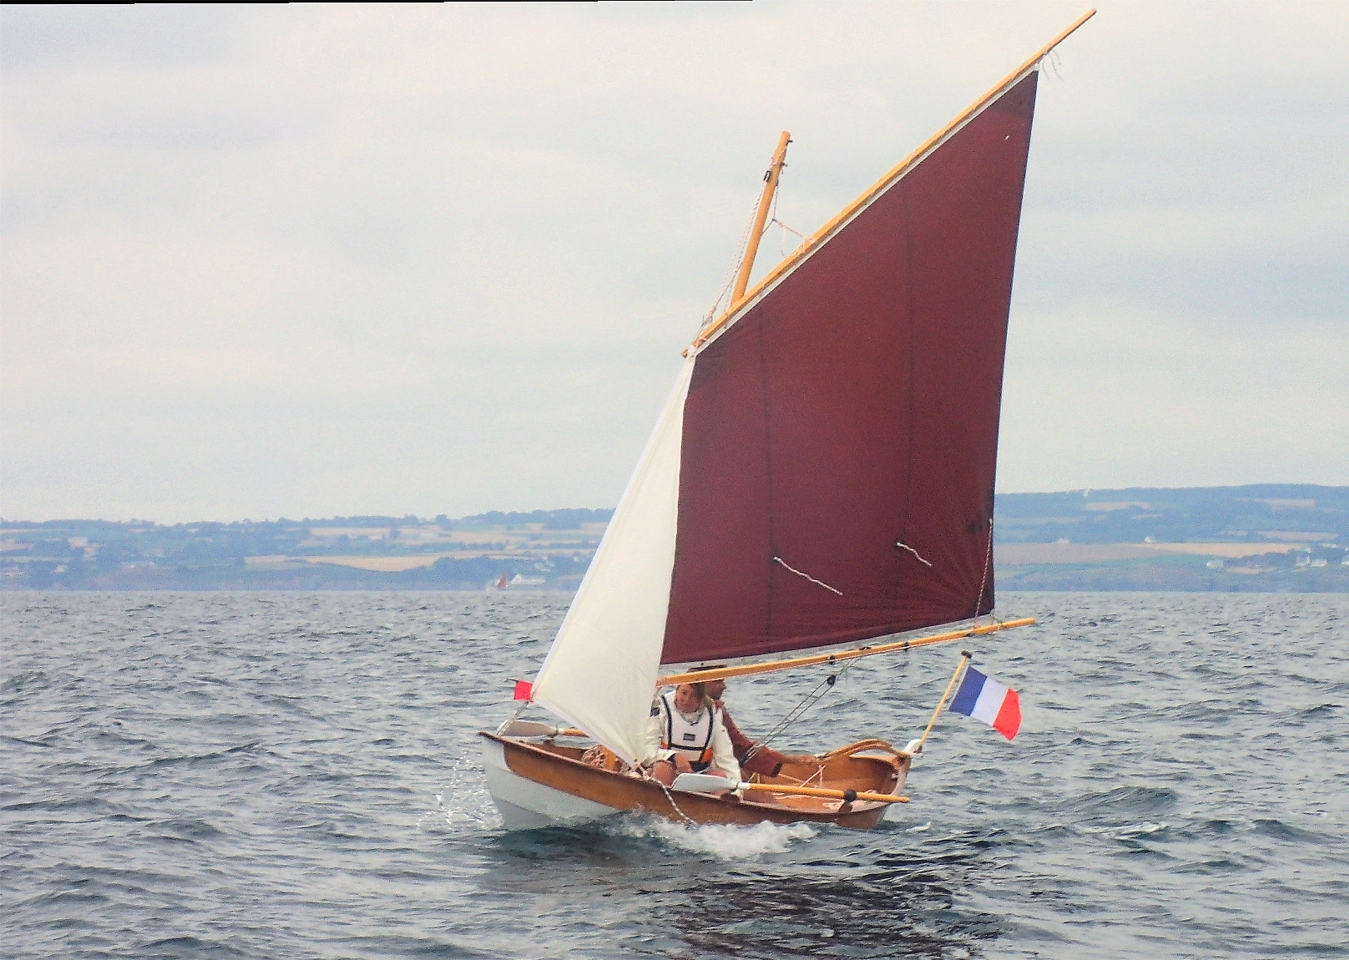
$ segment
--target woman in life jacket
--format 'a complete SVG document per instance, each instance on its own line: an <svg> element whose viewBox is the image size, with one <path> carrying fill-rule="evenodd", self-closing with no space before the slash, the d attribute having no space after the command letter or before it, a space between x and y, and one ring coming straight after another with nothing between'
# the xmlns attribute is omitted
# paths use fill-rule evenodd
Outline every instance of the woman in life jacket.
<svg viewBox="0 0 1349 960"><path fill-rule="evenodd" d="M669 786L679 773L696 772L720 775L738 783L740 771L730 738L723 723L721 713L707 695L704 683L682 684L656 698L652 705L645 760L653 776Z"/></svg>

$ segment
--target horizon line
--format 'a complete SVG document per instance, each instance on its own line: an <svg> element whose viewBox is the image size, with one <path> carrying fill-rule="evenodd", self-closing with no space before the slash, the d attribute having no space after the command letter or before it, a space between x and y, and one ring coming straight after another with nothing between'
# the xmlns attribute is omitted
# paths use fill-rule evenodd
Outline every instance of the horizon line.
<svg viewBox="0 0 1349 960"><path fill-rule="evenodd" d="M615 506L603 507L562 507L515 510L494 509L455 517L442 513L425 517L409 513L399 516L377 513L334 514L326 517L307 516L292 518L282 515L263 519L241 518L229 520L199 519L166 523L146 518L109 519L88 517L56 517L43 520L19 519L0 516L0 527L64 523L144 524L159 527L187 526L201 524L235 525L240 524L306 523L337 521L387 521L393 523L436 523L474 520L494 514L522 516L568 511L613 512ZM998 498L1013 496L1050 496L1076 494L1088 497L1093 493L1117 493L1133 491L1214 491L1256 488L1316 488L1333 491L1349 491L1349 484L1329 484L1306 482L1271 482L1222 485L1164 486L1084 487L1044 491L1008 491L995 494L995 506Z"/></svg>

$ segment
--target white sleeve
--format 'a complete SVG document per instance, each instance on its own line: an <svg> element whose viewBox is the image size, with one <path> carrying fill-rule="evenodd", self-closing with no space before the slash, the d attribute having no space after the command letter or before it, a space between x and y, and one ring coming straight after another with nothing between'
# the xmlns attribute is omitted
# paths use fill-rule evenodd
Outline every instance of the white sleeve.
<svg viewBox="0 0 1349 960"><path fill-rule="evenodd" d="M739 781L741 776L739 765L735 757L732 743L723 722L721 709L713 709L713 731L712 742L713 754L712 765L733 781Z"/></svg>
<svg viewBox="0 0 1349 960"><path fill-rule="evenodd" d="M673 755L675 751L661 748L664 731L663 700L658 696L652 701L651 714L645 740L643 753L638 759L639 764L646 766L661 760L669 760Z"/></svg>

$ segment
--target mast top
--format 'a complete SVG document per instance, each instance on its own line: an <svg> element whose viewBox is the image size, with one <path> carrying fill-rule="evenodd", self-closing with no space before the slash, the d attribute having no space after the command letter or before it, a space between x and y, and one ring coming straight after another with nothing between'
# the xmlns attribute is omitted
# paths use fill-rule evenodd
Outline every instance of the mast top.
<svg viewBox="0 0 1349 960"><path fill-rule="evenodd" d="M785 154L790 141L790 131L783 131L769 168L764 177L764 186L747 246L728 307L731 311L738 306L744 295L757 253L760 241L785 161Z"/></svg>
<svg viewBox="0 0 1349 960"><path fill-rule="evenodd" d="M773 184L766 184L744 263L729 305L720 317L704 326L684 355L698 349L731 321L741 307L789 270L880 193L942 141L1039 64L1052 50L1097 13L1096 8L1091 8L1025 61L1016 69L893 168L831 220L804 241L798 249L779 263L746 294L745 287L757 248L768 203L776 186L775 171L780 171L780 158L785 156L786 144L790 142L790 135L784 131L774 163L768 174Z"/></svg>

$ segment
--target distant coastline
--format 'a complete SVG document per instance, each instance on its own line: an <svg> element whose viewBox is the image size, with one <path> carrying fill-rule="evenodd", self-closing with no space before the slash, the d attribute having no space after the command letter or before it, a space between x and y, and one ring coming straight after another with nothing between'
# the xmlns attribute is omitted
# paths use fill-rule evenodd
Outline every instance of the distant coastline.
<svg viewBox="0 0 1349 960"><path fill-rule="evenodd" d="M173 524L71 520L36 522L0 519L0 590L575 590L613 513L606 509L564 509L433 518L373 516L255 522ZM1139 488L999 495L995 505L995 571L998 591L1100 590L1287 592L1349 592L1349 487L1284 484L1196 488Z"/></svg>

